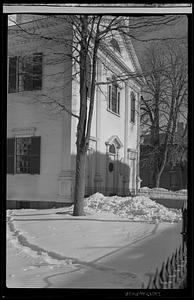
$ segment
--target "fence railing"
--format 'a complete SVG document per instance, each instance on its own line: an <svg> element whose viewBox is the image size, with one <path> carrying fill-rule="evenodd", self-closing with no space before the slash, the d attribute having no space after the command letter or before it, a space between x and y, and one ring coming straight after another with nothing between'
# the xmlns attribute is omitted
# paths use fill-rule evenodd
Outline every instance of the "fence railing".
<svg viewBox="0 0 194 300"><path fill-rule="evenodd" d="M166 262L163 262L162 266L160 270L157 267L155 274L151 277L147 286L142 285L142 288L153 289L183 289L187 287L187 248L186 244L187 240L187 209L186 202L184 202L182 209L182 233L181 231L182 236L183 236L181 245L180 246L178 250L177 248L175 253L172 253L172 257L168 258Z"/></svg>
<svg viewBox="0 0 194 300"><path fill-rule="evenodd" d="M160 270L156 269L155 276L151 277L147 287L145 288L150 289L179 289L186 288L187 282L187 258L186 249L185 245L182 245L176 250L175 254L174 252L169 260L169 257L165 263L164 261Z"/></svg>
<svg viewBox="0 0 194 300"><path fill-rule="evenodd" d="M93 194L97 192L101 193L105 196L113 196L115 195L123 197L130 196L135 196L136 192L136 190L134 189L128 189L118 188L114 189L113 187L97 187L99 188L94 187L90 187L86 186L85 189L85 197L88 197Z"/></svg>

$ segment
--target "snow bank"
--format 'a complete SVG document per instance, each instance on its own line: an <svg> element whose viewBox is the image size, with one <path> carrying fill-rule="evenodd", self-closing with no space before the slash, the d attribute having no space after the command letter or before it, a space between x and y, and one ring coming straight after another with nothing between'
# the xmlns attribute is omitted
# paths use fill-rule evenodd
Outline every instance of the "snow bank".
<svg viewBox="0 0 194 300"><path fill-rule="evenodd" d="M188 195L187 194L187 189L183 189L181 190L175 191L176 193L180 193Z"/></svg>
<svg viewBox="0 0 194 300"><path fill-rule="evenodd" d="M182 194L187 195L187 189L185 189L174 191L163 188L153 188L145 187L146 186L140 188L140 192L144 193L145 192L159 193L163 194L161 193L166 193L175 194L173 193L177 194L176 193L180 194L178 193Z"/></svg>
<svg viewBox="0 0 194 300"><path fill-rule="evenodd" d="M111 213L115 215L131 219L135 221L137 220L141 221L145 221L154 222L152 221L161 222L178 222L182 219L181 210L173 209L168 208L151 200L150 198L145 196L129 197L123 197L115 196L107 197L100 193L97 193L85 199L85 209L86 213L91 213L89 214L96 213Z"/></svg>

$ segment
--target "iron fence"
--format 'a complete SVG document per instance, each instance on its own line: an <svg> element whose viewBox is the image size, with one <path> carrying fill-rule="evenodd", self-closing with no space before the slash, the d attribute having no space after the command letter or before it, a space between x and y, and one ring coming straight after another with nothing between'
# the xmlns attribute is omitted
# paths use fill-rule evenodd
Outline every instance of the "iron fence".
<svg viewBox="0 0 194 300"><path fill-rule="evenodd" d="M111 187L110 188L108 187L90 187L86 186L85 189L85 197L88 197L96 192L101 193L106 196L115 196L115 195L123 197L130 196L135 196L136 194L136 190L134 189L129 189L117 188L115 189Z"/></svg>
<svg viewBox="0 0 194 300"><path fill-rule="evenodd" d="M177 249L175 253L174 252L169 260L169 257L165 263L164 261L160 270L157 268L154 276L150 278L150 280L148 284L147 289L181 289L186 288L187 284L187 261L186 246L183 244Z"/></svg>
<svg viewBox="0 0 194 300"><path fill-rule="evenodd" d="M181 233L183 237L182 242L179 248L180 249L176 249L176 252L171 254L173 255L170 258L169 257L165 263L164 261L160 270L157 268L155 273L154 276L150 277L149 283L148 284L146 288L149 289L185 289L187 286L187 244L186 246L187 238L187 205L186 201L185 201L182 208L182 231ZM142 288L145 288L143 283Z"/></svg>

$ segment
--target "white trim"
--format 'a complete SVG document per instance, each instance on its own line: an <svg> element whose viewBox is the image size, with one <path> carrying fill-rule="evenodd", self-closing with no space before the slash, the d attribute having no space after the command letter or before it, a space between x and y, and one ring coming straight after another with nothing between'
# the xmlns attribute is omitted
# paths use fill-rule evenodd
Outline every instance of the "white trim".
<svg viewBox="0 0 194 300"><path fill-rule="evenodd" d="M11 130L14 137L28 137L35 136L36 127L25 127L23 128L14 128Z"/></svg>
<svg viewBox="0 0 194 300"><path fill-rule="evenodd" d="M135 13L137 14L154 13L152 14L165 13L182 13L186 14L188 13L192 13L192 6L183 6L179 7L175 6L168 7L162 6L164 7L146 7L144 3L142 7L136 7L133 3L132 6L127 6L123 7L122 4L119 4L119 8L117 5L110 6L106 4L106 7L100 6L93 6L89 4L82 4L78 6L78 4L74 4L70 3L71 4L54 5L50 4L42 5L28 5L24 4L14 5L3 5L3 13L10 13L14 14L19 13L57 13L61 14L68 13L72 13L76 14L83 13L107 14L114 13L119 14L117 13L131 14ZM189 2L188 5L192 5Z"/></svg>
<svg viewBox="0 0 194 300"><path fill-rule="evenodd" d="M108 146L112 144L115 144L115 140L117 144L119 149L124 146L123 145L123 144L120 139L117 135L114 135L110 137L105 143L106 146Z"/></svg>

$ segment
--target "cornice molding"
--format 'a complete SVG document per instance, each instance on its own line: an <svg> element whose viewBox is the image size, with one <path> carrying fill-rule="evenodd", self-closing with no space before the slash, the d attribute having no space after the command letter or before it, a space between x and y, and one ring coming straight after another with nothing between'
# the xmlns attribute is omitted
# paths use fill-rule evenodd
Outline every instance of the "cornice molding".
<svg viewBox="0 0 194 300"><path fill-rule="evenodd" d="M138 87L138 89L140 89L142 85L142 80L137 77L136 79L134 76L134 72L123 62L122 58L118 57L113 51L104 44L100 44L100 49L102 52L103 53L109 57L109 59L115 63L116 63L117 67L125 73L126 73L126 76L132 76L128 78L132 80L135 81ZM129 52L129 47L128 45L127 49L132 62L134 65L134 60L135 58L137 61L137 57L135 53L135 52L134 48L133 51ZM141 66L139 70L138 69L134 67L137 71L137 73L141 73ZM126 43L125 46L127 46Z"/></svg>
<svg viewBox="0 0 194 300"><path fill-rule="evenodd" d="M128 73L132 73L132 72L123 62L117 55L115 55L114 51L113 51L104 44L101 44L100 46L100 50L106 55L108 55L109 59L115 62L120 69L126 73L126 72Z"/></svg>
<svg viewBox="0 0 194 300"><path fill-rule="evenodd" d="M130 37L123 34L122 33L124 43L126 47L126 48L128 51L128 53L131 59L131 61L135 70L137 71L135 72L142 73L142 70L138 59L134 48L133 45L132 41L131 41Z"/></svg>

